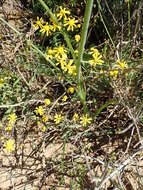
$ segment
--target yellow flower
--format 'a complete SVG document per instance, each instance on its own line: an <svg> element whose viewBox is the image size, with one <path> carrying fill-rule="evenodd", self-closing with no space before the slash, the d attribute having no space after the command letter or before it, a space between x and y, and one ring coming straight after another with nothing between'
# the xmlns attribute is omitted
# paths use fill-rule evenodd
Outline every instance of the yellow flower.
<svg viewBox="0 0 143 190"><path fill-rule="evenodd" d="M126 61L122 60L119 60L118 58L117 63L117 67L121 69L123 71L126 67L127 69L127 66Z"/></svg>
<svg viewBox="0 0 143 190"><path fill-rule="evenodd" d="M6 141L5 146L5 147L8 152L12 152L14 149L14 143L15 143L14 139L10 139Z"/></svg>
<svg viewBox="0 0 143 190"><path fill-rule="evenodd" d="M37 121L37 125L40 126L41 124L41 122L39 121Z"/></svg>
<svg viewBox="0 0 143 190"><path fill-rule="evenodd" d="M67 52L64 47L64 45L59 45L59 46L54 48L55 57L66 55L64 54Z"/></svg>
<svg viewBox="0 0 143 190"><path fill-rule="evenodd" d="M35 30L39 30L37 29L42 28L43 25L42 25L44 22L42 18L39 19L39 17L37 17L37 22L36 20L34 25L33 23Z"/></svg>
<svg viewBox="0 0 143 190"><path fill-rule="evenodd" d="M42 106L38 106L40 107L36 107L35 112L37 116L39 114L41 117L44 113L44 111Z"/></svg>
<svg viewBox="0 0 143 190"><path fill-rule="evenodd" d="M80 28L81 26L81 24L77 24L77 28Z"/></svg>
<svg viewBox="0 0 143 190"><path fill-rule="evenodd" d="M68 72L70 75L74 75L75 77L76 73L76 67L77 66L73 65L69 67Z"/></svg>
<svg viewBox="0 0 143 190"><path fill-rule="evenodd" d="M88 61L90 62L89 63L94 66L99 65L103 65L101 64L105 61L102 60L102 56L96 48L91 48L91 50L90 54L92 54L93 59Z"/></svg>
<svg viewBox="0 0 143 190"><path fill-rule="evenodd" d="M70 59L68 64L66 66L67 69L69 74L72 75L76 75L76 67L73 63L73 59Z"/></svg>
<svg viewBox="0 0 143 190"><path fill-rule="evenodd" d="M67 56L66 52L67 54L67 49L66 51L63 45L59 45L59 46L54 48L55 58L62 59L62 60L66 60Z"/></svg>
<svg viewBox="0 0 143 190"><path fill-rule="evenodd" d="M76 75L76 67L73 63L73 61L71 58L67 64L66 61L62 59L57 59L58 63L57 61L56 66L60 64L61 68L64 72L68 72L68 74L72 75Z"/></svg>
<svg viewBox="0 0 143 190"><path fill-rule="evenodd" d="M64 26L67 26L67 31L73 31L76 26L76 23L78 23L77 19L76 21L75 18L67 18L69 19L65 19L64 24Z"/></svg>
<svg viewBox="0 0 143 190"><path fill-rule="evenodd" d="M15 113L11 113L8 117L9 122L10 124L14 124L16 121L17 116L16 115Z"/></svg>
<svg viewBox="0 0 143 190"><path fill-rule="evenodd" d="M40 31L42 34L45 34L45 32L48 37L51 33L52 28L51 25L48 24L48 22L43 26L42 27Z"/></svg>
<svg viewBox="0 0 143 190"><path fill-rule="evenodd" d="M64 61L66 60L60 59L56 60L58 61L56 64L57 67L60 63L61 68L65 73L67 70L66 65L68 64Z"/></svg>
<svg viewBox="0 0 143 190"><path fill-rule="evenodd" d="M70 15L70 11L66 10L66 8L63 8L61 5L60 7L60 11L57 15L58 19L61 20L63 18L67 18L67 15Z"/></svg>
<svg viewBox="0 0 143 190"><path fill-rule="evenodd" d="M75 90L74 87L70 86L72 87L69 87L67 91L68 93L73 94Z"/></svg>
<svg viewBox="0 0 143 190"><path fill-rule="evenodd" d="M75 35L75 39L77 43L78 42L80 41L80 35Z"/></svg>
<svg viewBox="0 0 143 190"><path fill-rule="evenodd" d="M42 120L45 124L48 120L48 117L45 115L42 116Z"/></svg>
<svg viewBox="0 0 143 190"><path fill-rule="evenodd" d="M44 100L44 104L47 106L49 106L51 104L51 100L47 98L47 99Z"/></svg>
<svg viewBox="0 0 143 190"><path fill-rule="evenodd" d="M76 113L75 112L72 119L75 123L76 122L79 120L79 115Z"/></svg>
<svg viewBox="0 0 143 190"><path fill-rule="evenodd" d="M109 75L115 79L117 79L117 78L119 71L117 70L113 70L109 72Z"/></svg>
<svg viewBox="0 0 143 190"><path fill-rule="evenodd" d="M44 124L41 128L41 129L44 133L46 130L47 129L45 125Z"/></svg>
<svg viewBox="0 0 143 190"><path fill-rule="evenodd" d="M4 84L4 79L0 78L0 86L1 88Z"/></svg>
<svg viewBox="0 0 143 190"><path fill-rule="evenodd" d="M65 103L68 98L67 95L64 95L62 99L63 103L64 101Z"/></svg>
<svg viewBox="0 0 143 190"><path fill-rule="evenodd" d="M55 22L52 22L52 26L54 33L58 28L59 32L61 30L61 26L56 24Z"/></svg>
<svg viewBox="0 0 143 190"><path fill-rule="evenodd" d="M54 50L51 49L53 48L49 48L45 56L47 60L50 59L52 59L54 54Z"/></svg>
<svg viewBox="0 0 143 190"><path fill-rule="evenodd" d="M9 123L5 129L5 131L12 131L13 127L13 125Z"/></svg>
<svg viewBox="0 0 143 190"><path fill-rule="evenodd" d="M53 49L54 51L55 56L54 56L57 60L57 61L61 60L61 59L65 61L67 58L67 51L64 47L63 45L58 45L60 46L56 47Z"/></svg>
<svg viewBox="0 0 143 190"><path fill-rule="evenodd" d="M54 121L57 125L58 124L63 120L63 116L60 114L56 114L54 117Z"/></svg>
<svg viewBox="0 0 143 190"><path fill-rule="evenodd" d="M86 126L91 123L92 119L90 116L89 118L87 114L86 114L80 117L80 124L83 124L81 125Z"/></svg>

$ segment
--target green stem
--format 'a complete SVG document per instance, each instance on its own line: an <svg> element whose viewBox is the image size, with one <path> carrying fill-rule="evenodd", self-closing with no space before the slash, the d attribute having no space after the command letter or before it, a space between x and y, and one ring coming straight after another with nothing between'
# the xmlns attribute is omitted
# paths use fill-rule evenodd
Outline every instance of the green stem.
<svg viewBox="0 0 143 190"><path fill-rule="evenodd" d="M81 100L84 106L86 112L86 91L84 90L82 76L81 68L81 64L83 56L85 46L86 42L87 35L89 26L89 23L91 15L93 4L93 0L88 0L86 6L84 17L84 21L81 35L81 40L79 45L78 58L76 62L77 78L78 92Z"/></svg>
<svg viewBox="0 0 143 190"><path fill-rule="evenodd" d="M20 36L21 35L23 34L18 31L12 26L1 17L0 16L0 20L6 25L13 30L16 34Z"/></svg>

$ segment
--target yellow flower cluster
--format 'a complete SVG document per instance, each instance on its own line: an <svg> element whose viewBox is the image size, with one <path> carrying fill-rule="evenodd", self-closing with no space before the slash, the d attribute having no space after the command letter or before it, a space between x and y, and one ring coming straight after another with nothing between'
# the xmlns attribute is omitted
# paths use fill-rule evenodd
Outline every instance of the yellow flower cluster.
<svg viewBox="0 0 143 190"><path fill-rule="evenodd" d="M8 119L10 123L15 123L16 121L17 116L15 115L17 114L13 113L9 115Z"/></svg>
<svg viewBox="0 0 143 190"><path fill-rule="evenodd" d="M62 28L70 32L72 31L72 32L76 29L80 28L79 20L71 16L71 12L64 7L60 6L58 12L53 15L58 19L58 23L54 21L50 18L46 23L46 21L44 22L43 18L41 18L37 17L37 20L33 22L33 27L34 25L35 31L38 30L39 30L42 35L48 36L52 35L54 32L62 30L60 29ZM73 64L73 59L69 59L68 56L69 51L67 51L63 44L59 44L58 47L56 43L56 47L50 48L52 47L48 47L46 53L45 52L45 57L47 60L47 61L51 60L51 61L55 62L55 65L60 67L62 70L70 75L75 76L76 74L76 67L74 63ZM78 43L80 40L80 36L79 34L75 34L74 38L76 43Z"/></svg>
<svg viewBox="0 0 143 190"><path fill-rule="evenodd" d="M50 26L48 22L47 21L45 25L42 25L40 32L43 34L47 34L45 35L48 36L51 34L53 28L51 24Z"/></svg>
<svg viewBox="0 0 143 190"><path fill-rule="evenodd" d="M10 152L14 151L14 143L15 143L14 139L10 139L5 142L5 146L6 150L10 153Z"/></svg>
<svg viewBox="0 0 143 190"><path fill-rule="evenodd" d="M87 115L89 114L83 114L80 118L78 114L78 113L75 112L72 118L72 120L75 124L76 123L79 121L82 126L85 127L90 124L91 124L92 120L92 118ZM56 114L54 117L54 122L57 124L61 123L63 121L64 117L60 114Z"/></svg>
<svg viewBox="0 0 143 190"><path fill-rule="evenodd" d="M46 107L50 105L51 103L50 98L49 100L48 98L44 100L44 105L41 105L35 108L35 113L37 117L38 121L37 119L37 125L41 130L41 131L45 132L47 128L46 125L49 123L47 123L49 119L49 117L53 120L55 124L60 124L62 121L63 123L64 117L60 112L59 114L57 113L52 117L48 115L48 117L46 111ZM70 86L67 91L69 94L73 94L74 92L74 87ZM63 102L67 101L68 97L69 96L65 95L62 98L62 100Z"/></svg>
<svg viewBox="0 0 143 190"><path fill-rule="evenodd" d="M68 95L69 94L73 94L75 91L74 87L70 86L67 90ZM66 102L68 100L68 96L66 95L65 94L62 98L62 102Z"/></svg>
<svg viewBox="0 0 143 190"><path fill-rule="evenodd" d="M58 66L59 65L61 69L65 72L66 72L70 75L75 76L76 74L76 67L74 63L73 64L73 59L68 59L67 52L67 51L64 46L65 45L59 45L58 47L54 47L52 50L52 48L48 48L48 49L45 55L46 59L49 60L49 59L56 62L56 66Z"/></svg>
<svg viewBox="0 0 143 190"><path fill-rule="evenodd" d="M37 124L38 127L44 132L45 132L47 128L45 124L47 124L47 123L49 119L47 115L46 116L46 111L44 106L40 105L41 106L36 107L35 112L38 117ZM76 112L73 114L72 121L75 123L79 122L78 123L82 125L80 126L86 127L86 126L91 124L92 120L92 118L87 114L82 114L80 117L79 114ZM50 116L50 120L54 120L52 121L57 125L63 122L64 121L64 117L62 113L55 113L55 115L54 116ZM72 94L73 94L75 90L74 87L70 86L67 91L67 93ZM51 101L49 99L45 99L44 102L45 106L47 106L51 104ZM67 101L68 97L69 96L65 95L62 97L62 101L64 102Z"/></svg>
<svg viewBox="0 0 143 190"><path fill-rule="evenodd" d="M70 11L65 8L61 6L60 5L60 9L58 13L54 14L57 18L59 22L59 24L58 26L56 22L51 19L50 18L49 22L44 22L43 18L41 18L37 17L37 20L33 22L33 24L35 31L39 29L42 34L46 34L46 36L48 36L52 34L52 33L58 31L56 30L60 31L63 26L68 30L66 31L74 31L75 28L80 28L80 24L79 24L78 20L74 19L76 18L70 17ZM78 37L78 40L76 39L77 42L79 39Z"/></svg>
<svg viewBox="0 0 143 190"><path fill-rule="evenodd" d="M117 79L117 78L119 71L115 69L113 71L112 69L109 73L112 78L113 76L113 79Z"/></svg>
<svg viewBox="0 0 143 190"><path fill-rule="evenodd" d="M15 113L11 113L10 115L9 113L8 119L8 123L5 129L7 131L12 131L13 128L16 122L17 117Z"/></svg>
<svg viewBox="0 0 143 190"><path fill-rule="evenodd" d="M119 58L113 68L114 69L110 71L109 74L112 78L113 77L114 80L116 80L120 71L121 74L124 70L125 69L127 68L127 64L126 61L122 60L119 60Z"/></svg>
<svg viewBox="0 0 143 190"><path fill-rule="evenodd" d="M52 33L58 31L56 30L61 30L61 26L58 26L54 21L50 20L52 22L48 23L50 22L44 22L43 18L41 18L37 17L37 21L34 21L33 24L35 31L39 29L40 29L40 31L41 33L47 35L45 36L50 36Z"/></svg>
<svg viewBox="0 0 143 190"><path fill-rule="evenodd" d="M37 122L38 127L44 132L46 131L46 126L45 125L48 121L48 116L46 114L46 108L51 104L51 100L49 98L45 98L47 99L44 99L44 105L41 105L35 108L35 113L37 116L38 121Z"/></svg>
<svg viewBox="0 0 143 190"><path fill-rule="evenodd" d="M78 122L79 118L80 120L80 124L84 127L85 127L90 124L91 124L92 118L87 115L89 114L83 114L80 118L78 114L78 113L75 112L72 118L72 119L74 123Z"/></svg>
<svg viewBox="0 0 143 190"><path fill-rule="evenodd" d="M65 26L68 32L69 31L74 31L74 28L80 28L80 24L77 24L78 22L79 21L74 18L69 16L71 15L70 11L65 8L64 9L61 5L60 7L60 10L58 14L57 12L57 17L60 22L63 18L63 24L62 22L63 26Z"/></svg>
<svg viewBox="0 0 143 190"><path fill-rule="evenodd" d="M89 59L89 63L93 66L100 65L103 65L101 64L105 61L102 60L102 56L98 50L99 49L94 48L90 48L90 54L92 55L92 59L90 61Z"/></svg>

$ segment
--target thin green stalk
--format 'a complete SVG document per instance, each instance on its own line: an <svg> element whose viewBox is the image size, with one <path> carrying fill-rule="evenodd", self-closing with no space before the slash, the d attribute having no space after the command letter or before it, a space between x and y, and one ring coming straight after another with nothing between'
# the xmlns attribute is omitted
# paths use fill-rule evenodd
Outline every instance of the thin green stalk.
<svg viewBox="0 0 143 190"><path fill-rule="evenodd" d="M114 48L115 48L115 45L108 30L108 28L107 28L101 13L101 8L99 0L97 0L99 13L100 15L101 20L103 24L108 36Z"/></svg>
<svg viewBox="0 0 143 190"><path fill-rule="evenodd" d="M81 64L83 56L85 46L86 42L87 35L89 26L89 23L91 15L93 4L93 0L88 0L86 6L84 17L84 21L82 30L80 43L79 45L78 58L76 62L77 75L77 79L78 91L80 98L84 106L84 109L86 113L86 92L83 86L82 74L81 69Z"/></svg>
<svg viewBox="0 0 143 190"><path fill-rule="evenodd" d="M36 46L30 41L29 44L30 45L33 47L31 48L40 54L40 55L46 59L45 54ZM48 58L48 62L57 70L57 68L55 64L49 59Z"/></svg>
<svg viewBox="0 0 143 190"><path fill-rule="evenodd" d="M42 37L42 41L41 39L42 43L41 45L43 49L46 38L46 33L43 34L45 35L41 35Z"/></svg>
<svg viewBox="0 0 143 190"><path fill-rule="evenodd" d="M21 36L23 34L18 31L12 26L1 17L0 16L0 20L6 25L14 31L17 35Z"/></svg>
<svg viewBox="0 0 143 190"><path fill-rule="evenodd" d="M55 15L54 15L50 9L43 0L39 0L39 1L43 7L46 11L46 13L48 13L53 21L58 25L60 26L60 24L57 19ZM74 60L75 62L76 59L73 47L72 46L71 42L68 36L64 30L62 30L60 31L62 35L63 35L69 49L71 53Z"/></svg>
<svg viewBox="0 0 143 190"><path fill-rule="evenodd" d="M32 0L32 6L34 9L34 0Z"/></svg>

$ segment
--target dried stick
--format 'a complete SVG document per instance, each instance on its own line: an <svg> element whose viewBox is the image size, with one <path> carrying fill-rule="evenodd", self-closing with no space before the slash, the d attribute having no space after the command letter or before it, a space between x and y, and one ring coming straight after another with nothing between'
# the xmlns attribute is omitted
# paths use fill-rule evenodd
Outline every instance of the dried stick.
<svg viewBox="0 0 143 190"><path fill-rule="evenodd" d="M142 146L131 156L129 156L129 158L119 165L118 168L117 168L109 175L102 181L98 187L94 187L96 188L93 190L100 190L107 181L111 179L116 175L123 169L125 169L125 167L126 167L132 162L136 155L142 152L143 151L143 147Z"/></svg>

